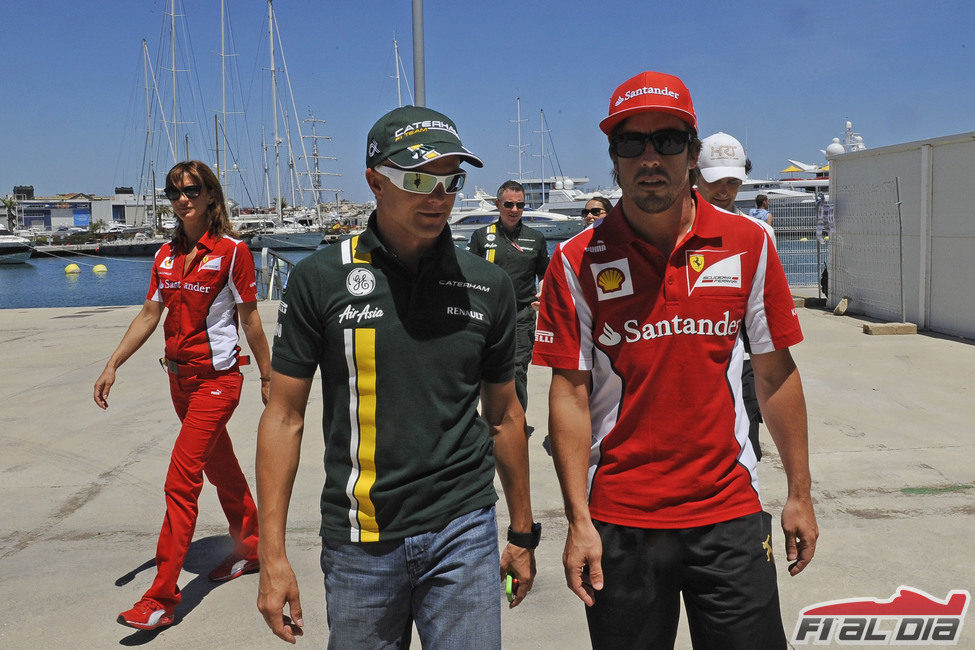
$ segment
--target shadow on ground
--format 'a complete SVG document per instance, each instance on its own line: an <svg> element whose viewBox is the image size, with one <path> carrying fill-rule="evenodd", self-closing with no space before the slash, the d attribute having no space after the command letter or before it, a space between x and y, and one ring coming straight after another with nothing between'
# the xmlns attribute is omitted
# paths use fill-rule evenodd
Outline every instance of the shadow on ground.
<svg viewBox="0 0 975 650"><path fill-rule="evenodd" d="M234 550L233 540L227 535L206 537L193 541L188 550L182 570L197 575L190 582L180 588L182 599L175 609L173 626L179 625L184 618L197 607L210 592L221 584L209 580L207 574ZM136 646L149 643L172 625L154 630L137 630L120 640L120 646ZM144 571L154 571L156 560L150 559L117 579L114 584L119 587L124 586L133 581L138 574ZM132 603L136 602L138 595L134 593L130 599Z"/></svg>

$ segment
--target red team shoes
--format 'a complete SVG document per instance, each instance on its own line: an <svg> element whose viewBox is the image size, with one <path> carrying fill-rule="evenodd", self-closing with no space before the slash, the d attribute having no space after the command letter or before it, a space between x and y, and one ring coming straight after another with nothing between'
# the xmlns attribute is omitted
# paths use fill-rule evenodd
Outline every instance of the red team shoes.
<svg viewBox="0 0 975 650"><path fill-rule="evenodd" d="M154 600L149 598L143 598L130 609L120 613L117 620L120 624L143 630L151 630L161 627L170 625L174 622L173 609L164 607Z"/></svg>

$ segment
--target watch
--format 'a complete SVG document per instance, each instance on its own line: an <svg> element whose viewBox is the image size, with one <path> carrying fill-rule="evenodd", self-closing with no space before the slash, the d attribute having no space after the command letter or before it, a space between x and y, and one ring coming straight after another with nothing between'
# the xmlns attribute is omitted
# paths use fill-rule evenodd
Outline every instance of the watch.
<svg viewBox="0 0 975 650"><path fill-rule="evenodd" d="M531 531L526 533L513 532L509 524L507 535L507 541L513 545L528 549L534 549L539 545L541 534L541 524L537 522L532 524Z"/></svg>

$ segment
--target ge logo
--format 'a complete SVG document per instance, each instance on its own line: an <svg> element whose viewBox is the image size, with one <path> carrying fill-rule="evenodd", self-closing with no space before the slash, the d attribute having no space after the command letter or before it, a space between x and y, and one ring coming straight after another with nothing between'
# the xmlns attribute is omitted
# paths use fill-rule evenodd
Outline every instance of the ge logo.
<svg viewBox="0 0 975 650"><path fill-rule="evenodd" d="M376 288L376 281L371 269L359 267L351 271L347 277L346 284L348 290L352 295L359 296L364 296L369 294Z"/></svg>

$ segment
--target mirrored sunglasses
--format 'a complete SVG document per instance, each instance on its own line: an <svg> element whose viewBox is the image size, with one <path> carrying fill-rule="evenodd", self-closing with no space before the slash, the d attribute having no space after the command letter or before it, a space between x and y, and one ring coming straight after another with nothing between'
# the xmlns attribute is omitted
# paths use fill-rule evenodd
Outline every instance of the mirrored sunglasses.
<svg viewBox="0 0 975 650"><path fill-rule="evenodd" d="M189 199L195 199L201 194L202 186L198 184L184 186L183 188L178 188L170 186L165 188L164 193L167 199L171 201L177 201L182 193L184 195Z"/></svg>
<svg viewBox="0 0 975 650"><path fill-rule="evenodd" d="M516 202L512 201L506 201L501 204L506 209L510 209L515 208L521 210L525 208L526 203L523 201Z"/></svg>
<svg viewBox="0 0 975 650"><path fill-rule="evenodd" d="M650 133L632 132L620 133L613 137L611 144L616 155L623 158L633 158L643 154L648 143L651 143L655 151L661 155L675 155L684 152L691 138L691 133L687 131L678 129L661 129Z"/></svg>
<svg viewBox="0 0 975 650"><path fill-rule="evenodd" d="M464 186L467 174L464 170L446 175L438 175L422 172L406 170L385 166L375 168L376 172L388 178L395 186L408 192L420 194L431 194L440 183L447 194L454 194L460 191Z"/></svg>

